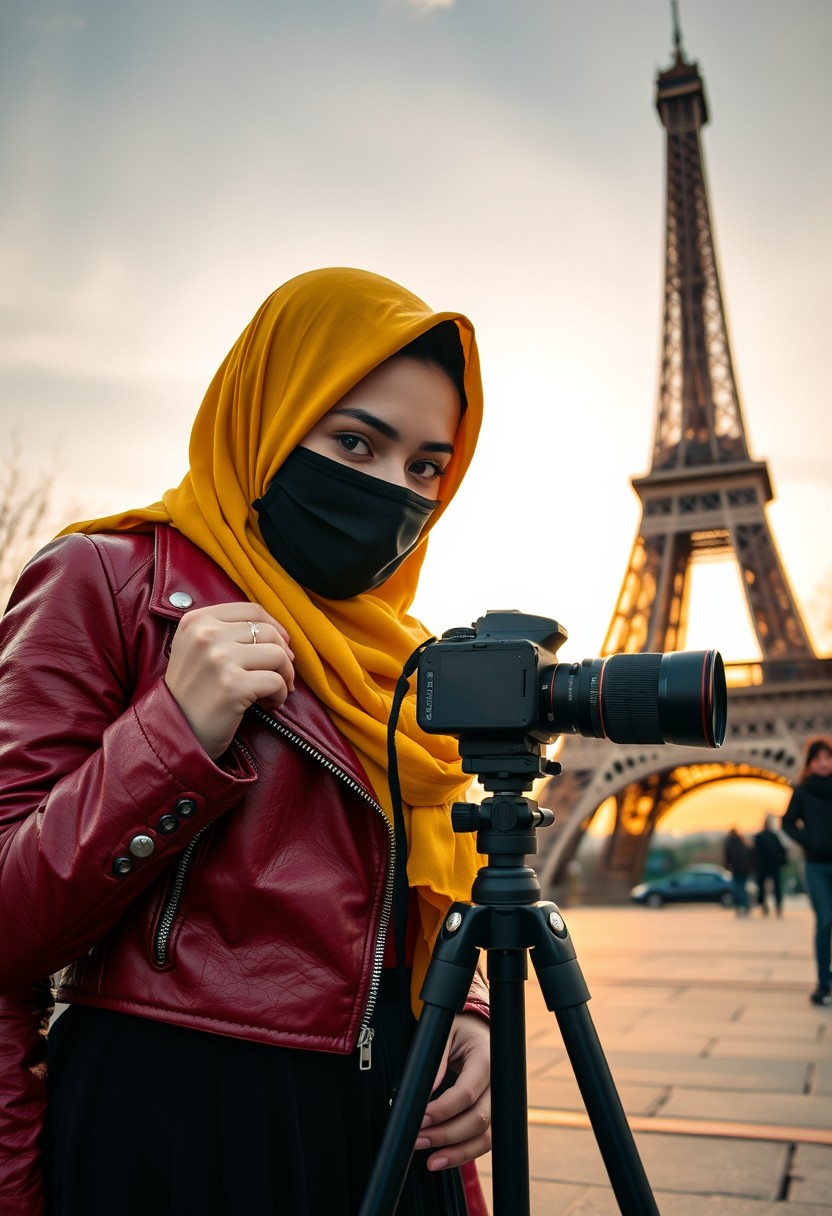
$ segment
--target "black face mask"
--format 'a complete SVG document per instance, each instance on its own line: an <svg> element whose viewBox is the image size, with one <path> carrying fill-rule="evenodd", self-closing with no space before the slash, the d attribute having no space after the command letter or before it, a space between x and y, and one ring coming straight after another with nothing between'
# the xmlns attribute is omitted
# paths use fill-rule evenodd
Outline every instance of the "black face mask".
<svg viewBox="0 0 832 1216"><path fill-rule="evenodd" d="M305 448L297 447L280 467L263 497L254 501L261 533L269 550L281 567L304 588L329 599L346 599L377 587L396 570L415 544L438 503L409 490L358 471Z"/></svg>

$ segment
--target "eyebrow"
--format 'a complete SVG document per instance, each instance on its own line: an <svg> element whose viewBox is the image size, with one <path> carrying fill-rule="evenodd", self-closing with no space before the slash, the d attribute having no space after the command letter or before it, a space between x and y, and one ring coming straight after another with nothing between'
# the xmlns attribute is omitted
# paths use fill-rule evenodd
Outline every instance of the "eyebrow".
<svg viewBox="0 0 832 1216"><path fill-rule="evenodd" d="M358 408L345 407L332 409L331 414L351 417L371 427L385 437L393 441L398 441L401 437L400 432L393 426L365 410ZM429 452L453 454L453 445L445 442L427 442L419 444L419 450Z"/></svg>

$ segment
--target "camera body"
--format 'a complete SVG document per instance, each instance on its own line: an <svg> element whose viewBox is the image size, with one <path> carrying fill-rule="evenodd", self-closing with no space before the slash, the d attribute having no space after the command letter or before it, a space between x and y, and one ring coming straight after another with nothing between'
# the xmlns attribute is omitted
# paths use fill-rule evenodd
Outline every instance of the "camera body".
<svg viewBox="0 0 832 1216"><path fill-rule="evenodd" d="M490 611L477 620L472 629L449 630L440 640L426 647L419 659L417 679L417 722L426 732L456 735L490 733L523 733L546 742L552 735L539 724L539 691L541 673L555 664L557 651L569 635L555 620L511 610Z"/></svg>
<svg viewBox="0 0 832 1216"><path fill-rule="evenodd" d="M568 733L632 744L673 743L689 746L719 747L724 740L727 720L727 694L723 662L717 651L624 654L559 664L556 655L568 632L552 619L511 610L489 611L470 628L450 630L420 653L417 672L417 722L424 731L462 737L525 737L542 743Z"/></svg>

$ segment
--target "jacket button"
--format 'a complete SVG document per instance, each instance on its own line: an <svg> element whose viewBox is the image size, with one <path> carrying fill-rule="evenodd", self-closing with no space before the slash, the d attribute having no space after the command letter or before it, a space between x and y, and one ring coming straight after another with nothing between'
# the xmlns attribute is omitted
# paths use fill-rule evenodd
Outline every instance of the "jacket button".
<svg viewBox="0 0 832 1216"><path fill-rule="evenodd" d="M157 826L159 831L165 834L171 834L177 830L179 826L179 820L174 814L165 814L160 819Z"/></svg>
<svg viewBox="0 0 832 1216"><path fill-rule="evenodd" d="M136 836L130 841L129 848L130 853L135 857L140 858L145 858L151 855L155 848L155 842L151 837L142 834Z"/></svg>
<svg viewBox="0 0 832 1216"><path fill-rule="evenodd" d="M182 609L186 609L192 606L193 602L193 598L189 593L182 591L175 591L170 595L169 600L172 606Z"/></svg>
<svg viewBox="0 0 832 1216"><path fill-rule="evenodd" d="M191 798L181 798L176 803L174 807L174 811L181 816L186 818L195 814L198 808L195 800Z"/></svg>
<svg viewBox="0 0 832 1216"><path fill-rule="evenodd" d="M127 856L116 857L113 863L113 870L116 875L121 876L129 874L133 867L133 859Z"/></svg>

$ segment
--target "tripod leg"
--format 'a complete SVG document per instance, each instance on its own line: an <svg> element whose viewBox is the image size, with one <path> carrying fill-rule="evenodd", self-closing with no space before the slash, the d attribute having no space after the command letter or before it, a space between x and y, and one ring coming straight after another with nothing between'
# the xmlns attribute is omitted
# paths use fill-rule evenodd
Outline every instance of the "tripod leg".
<svg viewBox="0 0 832 1216"><path fill-rule="evenodd" d="M612 1187L624 1216L658 1216L658 1210L607 1063L602 1051L591 1017L585 1005L555 1012L564 1041Z"/></svg>
<svg viewBox="0 0 832 1216"><path fill-rule="evenodd" d="M479 953L475 941L485 910L454 904L455 920L449 917L437 943L421 991L424 1007L410 1049L402 1078L362 1205L358 1216L391 1216L396 1210L421 1123L450 1033L455 1014L463 1009L473 977ZM448 932L448 922L455 924Z"/></svg>
<svg viewBox="0 0 832 1216"><path fill-rule="evenodd" d="M493 1153L492 1192L495 1216L527 1216L530 1212L530 1192L528 1166L528 1114L525 1048L525 983L527 976L527 956L525 950L494 950L488 952L488 975L490 984L492 1127Z"/></svg>
<svg viewBox="0 0 832 1216"><path fill-rule="evenodd" d="M392 1107L390 1118L360 1211L359 1216L391 1216L396 1210L417 1136L449 1035L455 1011L425 1005L410 1050L400 1086Z"/></svg>

